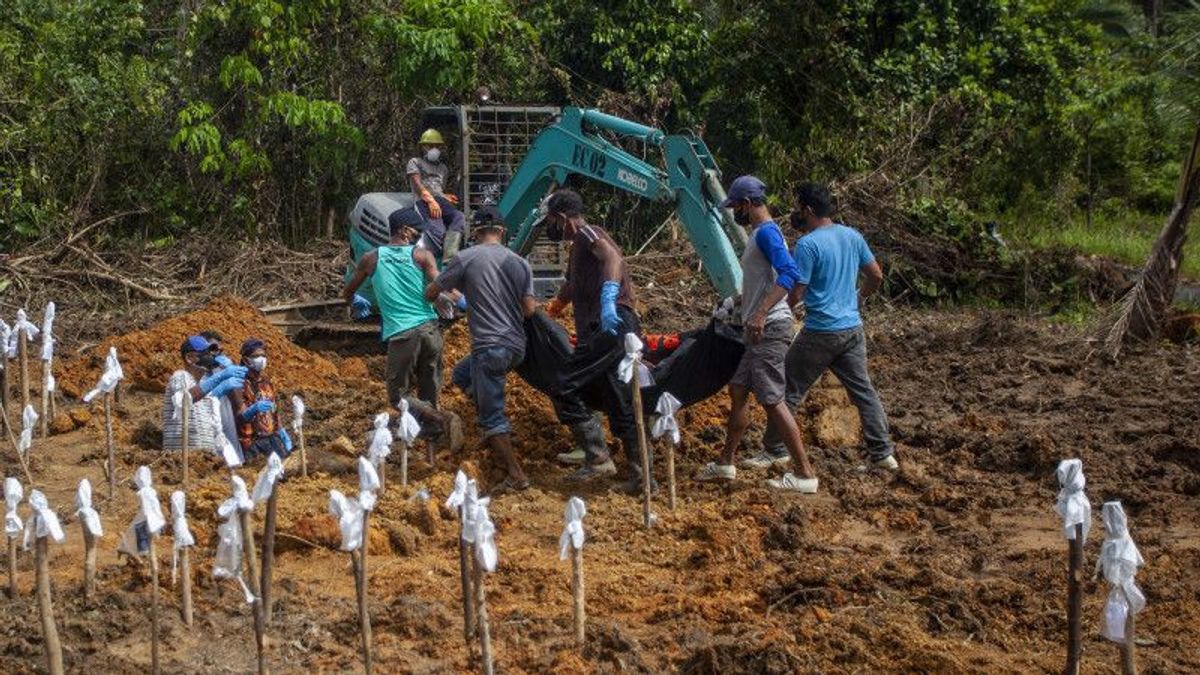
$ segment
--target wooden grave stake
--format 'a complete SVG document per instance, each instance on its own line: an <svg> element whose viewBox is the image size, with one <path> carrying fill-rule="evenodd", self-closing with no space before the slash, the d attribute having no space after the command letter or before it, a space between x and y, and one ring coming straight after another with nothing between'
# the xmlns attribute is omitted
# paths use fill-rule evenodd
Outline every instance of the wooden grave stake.
<svg viewBox="0 0 1200 675"><path fill-rule="evenodd" d="M156 544L158 535L150 531L149 536L149 557L151 577L151 671L156 674L160 672L160 652L159 599L159 582L158 577L159 569Z"/></svg>
<svg viewBox="0 0 1200 675"><path fill-rule="evenodd" d="M92 505L92 489L89 479L81 479L77 492L77 510L80 520L80 525L85 547L83 595L85 599L93 597L95 590L96 560L96 538L102 532L98 515ZM93 533L93 523L96 529Z"/></svg>
<svg viewBox="0 0 1200 675"><path fill-rule="evenodd" d="M181 598L181 617L185 625L189 627L193 625L192 580L190 558L190 548L196 544L186 520L186 496L182 490L175 490L171 496L171 507L173 534L174 540L173 545L174 555L178 556L179 567L182 571ZM175 568L173 562L172 575L173 585L175 580Z"/></svg>
<svg viewBox="0 0 1200 675"><path fill-rule="evenodd" d="M1083 532L1082 524L1075 524L1075 537L1069 541L1068 554L1069 558L1068 577L1068 633L1066 674L1071 675L1079 675L1082 641L1082 598Z"/></svg>
<svg viewBox="0 0 1200 675"><path fill-rule="evenodd" d="M630 382L638 439L638 445L642 470L643 494L643 515L644 525L647 529L652 526L651 499L651 488L652 480L648 446L643 412L639 376L637 370L639 361L635 360L633 375Z"/></svg>
<svg viewBox="0 0 1200 675"><path fill-rule="evenodd" d="M586 513L586 506L580 497L571 497L567 503L564 514L565 525L560 540L560 558L566 558L569 553L572 564L572 581L573 613L576 644L582 649L585 641L586 629L586 619L582 547L584 542L584 532L582 520Z"/></svg>
<svg viewBox="0 0 1200 675"><path fill-rule="evenodd" d="M16 598L18 594L17 577L17 566L18 544L15 536L8 536L7 562L8 584L8 594L10 598Z"/></svg>
<svg viewBox="0 0 1200 675"><path fill-rule="evenodd" d="M473 565L474 573L473 583L475 595L475 607L477 630L480 644L482 672L486 675L493 675L494 669L491 647L490 626L487 609L484 577L485 571L476 558Z"/></svg>
<svg viewBox="0 0 1200 675"><path fill-rule="evenodd" d="M22 410L29 405L30 399L30 390L28 360L28 338L27 331L21 328L20 323L22 322L18 321L18 356L20 371L20 382L21 404Z"/></svg>
<svg viewBox="0 0 1200 675"><path fill-rule="evenodd" d="M105 420L105 432L107 451L106 471L108 480L108 495L110 500L114 498L116 485L115 462L115 452L113 435L112 412L112 400L113 396L111 392L105 392L103 395L103 401Z"/></svg>
<svg viewBox="0 0 1200 675"><path fill-rule="evenodd" d="M266 512L264 524L261 582L261 596L264 628L269 628L272 622L273 614L271 595L275 550L277 510L277 501L279 490L279 480L283 473L283 463L278 454L272 452L268 457L266 466L260 474L254 488L253 499L257 502L266 499Z"/></svg>
<svg viewBox="0 0 1200 675"><path fill-rule="evenodd" d="M358 550L356 575L358 608L360 623L361 646L365 673L369 675L373 672L372 645L372 632L369 611L368 593L369 593L367 560L369 543L369 531L368 527L369 511L363 511L362 532L362 543ZM352 565L355 558L352 553Z"/></svg>
<svg viewBox="0 0 1200 675"><path fill-rule="evenodd" d="M257 656L258 673L264 675L269 672L266 659L267 646L264 622L263 601L260 582L260 572L251 524L252 505L249 509L238 508L238 515L243 543L243 556L245 557L246 575L251 592L255 598L252 607Z"/></svg>
<svg viewBox="0 0 1200 675"><path fill-rule="evenodd" d="M33 510L33 516L26 525L26 543L31 536L35 538L35 561L37 597L43 637L43 642L47 671L52 675L60 675L64 672L61 645L54 615L49 566L48 539L52 538L57 542L61 542L64 536L56 514L49 507L44 495L39 490L32 490L29 497L29 503Z"/></svg>

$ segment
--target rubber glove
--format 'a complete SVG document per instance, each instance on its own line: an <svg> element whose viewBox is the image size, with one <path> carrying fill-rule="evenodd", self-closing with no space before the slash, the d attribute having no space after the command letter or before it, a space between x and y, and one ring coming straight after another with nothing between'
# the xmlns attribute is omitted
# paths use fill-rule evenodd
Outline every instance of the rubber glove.
<svg viewBox="0 0 1200 675"><path fill-rule="evenodd" d="M292 441L286 429L286 428L281 427L278 432L284 444L285 451L290 454L294 446Z"/></svg>
<svg viewBox="0 0 1200 675"><path fill-rule="evenodd" d="M242 377L230 377L218 383L208 394L218 398L226 395L233 391L242 389L245 382Z"/></svg>
<svg viewBox="0 0 1200 675"><path fill-rule="evenodd" d="M619 293L619 282L611 280L603 282L600 297L600 329L611 335L616 335L622 323L616 308L616 300Z"/></svg>
<svg viewBox="0 0 1200 675"><path fill-rule="evenodd" d="M465 312L467 311L469 307L468 302L465 295L460 295L458 300L456 301L455 305L460 311Z"/></svg>
<svg viewBox="0 0 1200 675"><path fill-rule="evenodd" d="M236 378L243 381L248 372L248 368L241 366L230 366L201 378L199 386L203 394L207 395L213 391L216 386L231 378Z"/></svg>
<svg viewBox="0 0 1200 675"><path fill-rule="evenodd" d="M249 406L242 414L242 419L245 423L249 421L259 414L269 413L275 411L275 405L272 401L264 400L260 400Z"/></svg>
<svg viewBox="0 0 1200 675"><path fill-rule="evenodd" d="M368 299L356 293L354 296L351 304L353 317L356 319L366 319L370 314L372 310L372 305Z"/></svg>
<svg viewBox="0 0 1200 675"><path fill-rule="evenodd" d="M216 363L223 368L227 368L233 366L234 364L230 358L223 354L219 354L214 358Z"/></svg>

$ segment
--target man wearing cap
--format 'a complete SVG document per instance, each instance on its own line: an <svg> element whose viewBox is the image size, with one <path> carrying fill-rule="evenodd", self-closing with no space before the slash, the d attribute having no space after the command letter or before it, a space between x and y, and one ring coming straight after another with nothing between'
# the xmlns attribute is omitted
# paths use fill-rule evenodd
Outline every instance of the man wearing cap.
<svg viewBox="0 0 1200 675"><path fill-rule="evenodd" d="M799 188L791 219L792 226L804 235L796 243L793 255L799 274L799 280L792 290L793 303L803 300L806 312L803 330L788 351L786 359L787 384L786 401L789 409L796 409L808 391L826 369L831 370L843 385L859 413L867 455L875 468L891 472L899 469L889 431L886 413L868 372L866 347L860 305L878 290L883 280L883 273L864 237L856 230L832 220L835 210L832 197L827 187L807 182ZM769 423L763 438L765 460L778 456L781 446L778 429Z"/></svg>
<svg viewBox="0 0 1200 675"><path fill-rule="evenodd" d="M723 207L732 209L736 223L751 228L749 240L741 259L743 282L741 309L746 349L729 386L730 408L725 441L719 462L706 464L694 478L701 481L733 480L736 476L735 455L749 423L748 406L750 392L754 395L767 413L769 421L777 426L799 474L787 473L780 479L767 480L767 487L810 494L817 491L818 481L807 457L798 427L784 401L786 382L784 360L794 334L792 312L788 302L788 294L797 283L798 272L778 225L774 221L766 204L766 186L755 176L740 176L732 183Z"/></svg>
<svg viewBox="0 0 1200 675"><path fill-rule="evenodd" d="M635 310L635 294L620 248L603 229L585 221L581 197L571 189L559 189L547 199L545 220L547 237L554 242L568 237L572 242L566 283L546 310L554 316L566 305L573 305L577 342L574 352L564 365L555 404L560 422L570 427L576 444L585 450L584 464L568 477L572 480L587 481L617 473L601 428L584 399L586 394L596 394L603 402L612 435L621 440L629 467L629 480L620 485L623 491L636 494L641 491L642 473L630 387L619 379L617 369L625 355L624 340L627 333L640 333L640 322Z"/></svg>
<svg viewBox="0 0 1200 675"><path fill-rule="evenodd" d="M242 389L247 371L244 367L232 366L218 370L216 361L217 347L201 336L193 335L184 340L179 351L184 368L174 372L168 382L164 395L163 408L163 448L167 450L182 450L183 420L175 405L175 396L186 391L191 394L192 403L189 412L189 447L218 452L220 447L221 423L219 409L220 401L232 392Z"/></svg>
<svg viewBox="0 0 1200 675"><path fill-rule="evenodd" d="M476 408L478 424L489 447L505 465L506 478L492 490L493 494L520 491L528 488L529 482L514 453L511 442L511 425L505 414L505 387L507 373L521 363L525 354L525 319L533 315L536 305L532 284L532 273L529 263L503 244L505 227L500 213L493 206L484 206L474 212L472 224L477 244L461 251L425 290L425 299L432 300L443 293L458 291L463 295L468 311L468 325L471 338L471 353L454 367L451 380L472 399Z"/></svg>
<svg viewBox="0 0 1200 675"><path fill-rule="evenodd" d="M451 448L462 442L455 434L458 424L452 413L443 413L436 410L441 380L441 354L443 342L434 310L424 297L425 285L437 276L436 262L431 252L414 247L414 242L425 227L425 220L413 206L393 211L389 217L390 243L363 254L343 292L345 299L352 303L357 289L367 278L371 279L382 319L381 338L387 345L386 385L390 404L396 407L408 392L412 377L416 378L417 398L408 398L410 408L427 435L435 437L448 433Z"/></svg>
<svg viewBox="0 0 1200 675"><path fill-rule="evenodd" d="M416 245L433 251L440 265L454 257L461 246L465 229L465 216L456 206L457 200L444 191L449 177L449 170L443 155L444 141L437 129L425 129L420 138L418 146L419 154L409 159L405 169L412 193L419 198L418 209L430 220Z"/></svg>
<svg viewBox="0 0 1200 675"><path fill-rule="evenodd" d="M267 363L266 345L263 340L251 336L241 346L241 365L248 369L242 390L241 405L238 412L239 428L239 443L246 460L259 456L266 457L273 452L283 459L291 453L293 444L278 415L276 404L276 393L270 378L266 373Z"/></svg>

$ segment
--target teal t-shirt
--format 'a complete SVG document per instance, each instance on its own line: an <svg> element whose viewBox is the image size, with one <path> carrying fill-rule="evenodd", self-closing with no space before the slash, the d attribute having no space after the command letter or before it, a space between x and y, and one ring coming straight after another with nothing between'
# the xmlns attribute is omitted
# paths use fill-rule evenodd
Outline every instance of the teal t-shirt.
<svg viewBox="0 0 1200 675"><path fill-rule="evenodd" d="M425 279L423 271L413 261L414 245L397 246L386 245L378 248L378 261L371 280L382 319L381 338L386 341L397 334L436 318L436 314L431 304L424 299Z"/></svg>
<svg viewBox="0 0 1200 675"><path fill-rule="evenodd" d="M797 240L793 255L799 273L798 282L807 286L804 298L806 312L804 329L816 332L835 332L852 329L862 324L858 304L857 283L861 267L874 261L874 256L862 235L855 229L837 223L818 228Z"/></svg>

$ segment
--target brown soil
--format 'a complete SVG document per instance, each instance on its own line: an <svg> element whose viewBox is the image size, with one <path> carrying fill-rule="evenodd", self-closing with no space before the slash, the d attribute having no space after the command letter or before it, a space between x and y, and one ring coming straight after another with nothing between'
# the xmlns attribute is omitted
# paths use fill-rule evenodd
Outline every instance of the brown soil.
<svg viewBox="0 0 1200 675"><path fill-rule="evenodd" d="M727 401L722 395L686 411L679 469L680 504L674 514L657 498L658 528L643 530L638 501L595 485L578 490L552 458L571 444L544 398L512 377L508 409L534 488L494 500L501 568L487 579L494 648L500 672L1052 672L1062 669L1066 548L1052 507L1057 489L1052 469L1065 456L1083 458L1092 503L1121 498L1148 564L1138 577L1150 603L1138 620L1144 673L1200 670L1196 624L1200 617L1200 503L1200 352L1168 345L1130 354L1119 365L1083 358L1075 334L1009 315L886 312L868 316L873 373L891 415L903 467L896 477L860 470L855 416L833 381L813 392L801 416L821 480L820 496L777 495L759 487L763 475L744 471L733 486L697 485L686 478L719 447ZM135 383L157 389L177 358L174 350L184 334L215 324L233 343L254 332L269 341L273 372L284 394L306 391L309 464L324 467L306 480L293 471L281 489L271 660L275 672L345 672L359 668L354 593L347 555L338 551L336 526L326 513L329 489L357 490L346 456L326 450L343 436L362 452L373 414L385 408L379 356L346 363L281 344L249 307L228 300L218 325L211 309L114 340ZM370 534L370 594L379 672L467 672L475 667L462 640L455 522L442 508L458 459L441 453L430 468L420 446L410 454L410 489L399 488L399 444ZM77 522L67 517L68 543L53 548L52 573L68 671L145 672L149 658L149 595L144 571L115 557L115 541L134 511L134 497L126 486L109 503L99 461L103 453L102 414L82 428L34 443L34 476L63 516L71 512L76 481L91 478L106 531L101 543L97 598L80 599L82 547ZM166 672L252 671L252 622L235 586L211 580L217 506L228 494L227 475L212 458L193 456L189 512L198 543L194 556L197 624L189 630L178 621L169 572L169 538L159 543L164 565L164 655ZM118 408L118 476L126 481L139 463L151 464L164 505L180 474L179 459L154 449L161 395L132 391ZM570 565L557 559L563 504L576 491L587 501L588 642L581 654L571 646ZM18 597L0 640L0 670L21 673L42 667L31 557L21 554ZM1085 671L1118 673L1118 650L1098 637L1105 586L1088 580L1085 601ZM62 367L85 390L99 374L99 364L91 353ZM478 462L485 486L496 478L472 431L463 458ZM471 404L449 388L441 401L473 427ZM461 323L447 332L447 365L467 350ZM1098 519L1085 552L1092 566L1103 534ZM660 319L648 322L651 330L687 327Z"/></svg>

